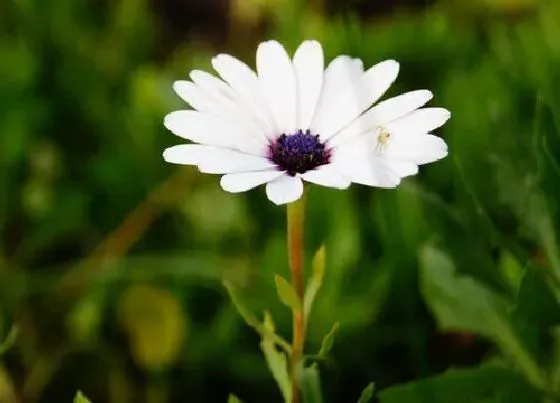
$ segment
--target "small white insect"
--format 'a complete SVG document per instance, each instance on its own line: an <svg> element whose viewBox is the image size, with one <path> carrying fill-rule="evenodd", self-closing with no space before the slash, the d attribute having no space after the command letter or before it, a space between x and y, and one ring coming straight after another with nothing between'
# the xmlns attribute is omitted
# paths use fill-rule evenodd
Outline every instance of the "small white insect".
<svg viewBox="0 0 560 403"><path fill-rule="evenodd" d="M385 127L379 127L377 133L377 144L375 150L380 154L384 151L386 150L391 134Z"/></svg>

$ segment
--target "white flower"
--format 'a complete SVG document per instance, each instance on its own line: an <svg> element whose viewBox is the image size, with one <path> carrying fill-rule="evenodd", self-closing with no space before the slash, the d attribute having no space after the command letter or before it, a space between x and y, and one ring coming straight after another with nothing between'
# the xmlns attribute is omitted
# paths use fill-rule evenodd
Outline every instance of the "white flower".
<svg viewBox="0 0 560 403"><path fill-rule="evenodd" d="M176 81L173 89L194 109L173 112L166 116L164 124L173 133L195 143L170 147L163 152L165 160L172 163L196 165L202 173L222 174L221 187L228 192L243 192L265 183L268 198L276 204L291 203L301 197L303 190L302 180L329 187L343 189L354 183L387 188L397 187L402 177L417 174L419 165L435 161L448 155L444 140L428 133L443 125L451 115L443 108L420 108L432 98L432 92L425 90L412 91L372 106L386 91L397 77L400 65L394 60L379 63L365 71L360 60L344 56L336 57L325 70L321 45L315 41L305 41L300 45L292 60L277 41L267 41L258 46L256 61L256 73L245 64L229 55L221 54L212 59L212 65L222 79L197 69L190 74L191 81Z"/></svg>

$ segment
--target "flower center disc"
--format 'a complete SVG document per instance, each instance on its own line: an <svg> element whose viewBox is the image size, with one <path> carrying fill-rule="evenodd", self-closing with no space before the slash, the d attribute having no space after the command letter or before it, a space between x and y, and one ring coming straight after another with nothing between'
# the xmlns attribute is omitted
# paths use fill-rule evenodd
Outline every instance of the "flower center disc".
<svg viewBox="0 0 560 403"><path fill-rule="evenodd" d="M310 130L303 131L299 129L296 133L288 135L284 134L280 135L277 139L271 142L269 146L269 159L273 162L281 169L286 171L291 176L311 170L321 165L329 163L330 153L319 139L319 135L312 135Z"/></svg>

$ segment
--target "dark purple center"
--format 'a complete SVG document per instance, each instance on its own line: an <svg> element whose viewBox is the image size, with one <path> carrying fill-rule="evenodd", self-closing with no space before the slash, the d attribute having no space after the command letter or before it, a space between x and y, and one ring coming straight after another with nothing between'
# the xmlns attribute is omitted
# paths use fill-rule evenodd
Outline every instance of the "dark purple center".
<svg viewBox="0 0 560 403"><path fill-rule="evenodd" d="M326 147L319 139L319 135L312 135L310 130L303 131L299 129L296 133L288 135L283 134L271 142L269 146L269 159L273 162L281 169L286 171L290 176L294 176L298 173L303 173L325 164L328 164L330 159L330 151Z"/></svg>

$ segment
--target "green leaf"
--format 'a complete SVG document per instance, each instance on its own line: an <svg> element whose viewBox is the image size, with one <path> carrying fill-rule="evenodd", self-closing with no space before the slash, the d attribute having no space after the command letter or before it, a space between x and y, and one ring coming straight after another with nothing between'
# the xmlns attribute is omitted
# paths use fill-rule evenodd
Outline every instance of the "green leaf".
<svg viewBox="0 0 560 403"><path fill-rule="evenodd" d="M288 360L286 355L283 351L279 351L274 343L271 339L264 336L261 342L261 349L262 349L268 366L284 398L284 402L289 402L291 395L291 383L288 371ZM275 332L274 324L272 318L268 312L265 312L264 327L266 329L273 333Z"/></svg>
<svg viewBox="0 0 560 403"><path fill-rule="evenodd" d="M379 393L379 403L463 403L486 402L490 403L497 402L536 402L543 401L542 396L519 375L511 370L504 368L487 366L475 369L459 370L452 370L435 377L388 388Z"/></svg>
<svg viewBox="0 0 560 403"><path fill-rule="evenodd" d="M320 376L316 364L306 368L300 365L297 376L301 390L303 398L303 403L321 403L323 402L321 390Z"/></svg>
<svg viewBox="0 0 560 403"><path fill-rule="evenodd" d="M80 392L79 390L74 398L73 403L91 403L89 399L88 399L83 395L81 391Z"/></svg>
<svg viewBox="0 0 560 403"><path fill-rule="evenodd" d="M306 324L310 315L313 303L319 290L321 287L323 280L326 262L326 250L323 244L316 252L312 264L312 275L306 287L303 304L304 314L304 320Z"/></svg>
<svg viewBox="0 0 560 403"><path fill-rule="evenodd" d="M425 247L421 254L421 289L427 304L434 314L442 330L459 331L471 331L485 336L493 340L507 357L512 359L515 363L536 386L544 387L546 382L535 360L529 353L514 330L509 319L507 303L500 296L481 284L469 277L456 275L454 266L450 259L442 252L431 247Z"/></svg>
<svg viewBox="0 0 560 403"><path fill-rule="evenodd" d="M284 304L290 308L295 311L301 311L302 307L302 303L300 299L295 290L289 282L279 275L275 275L275 281L278 295L280 299Z"/></svg>
<svg viewBox="0 0 560 403"><path fill-rule="evenodd" d="M242 401L234 395L232 394L230 394L228 398L228 403L242 403Z"/></svg>
<svg viewBox="0 0 560 403"><path fill-rule="evenodd" d="M284 349L287 353L291 353L291 347L289 343L272 331L264 326L250 310L235 286L228 281L224 281L223 283L230 297L235 308L249 326L256 330L261 336L269 339Z"/></svg>
<svg viewBox="0 0 560 403"><path fill-rule="evenodd" d="M503 315L506 311L507 305L503 299L469 277L456 275L454 266L450 259L442 252L427 246L421 253L421 290L428 305L438 320L439 325L443 330L456 331L468 330L490 337L495 336L498 324L504 320Z"/></svg>
<svg viewBox="0 0 560 403"><path fill-rule="evenodd" d="M11 329L5 340L0 344L0 356L6 353L15 343L19 334L19 327L15 325L11 328Z"/></svg>
<svg viewBox="0 0 560 403"><path fill-rule="evenodd" d="M322 341L321 346L319 353L319 357L324 358L329 354L332 349L334 342L335 336L339 328L339 324L338 322L333 325L333 326L329 333L326 335Z"/></svg>
<svg viewBox="0 0 560 403"><path fill-rule="evenodd" d="M358 403L368 403L372 399L374 395L375 389L374 383L372 382L364 389L358 401Z"/></svg>
<svg viewBox="0 0 560 403"><path fill-rule="evenodd" d="M560 325L560 307L552 291L541 276L534 267L529 267L521 281L517 300L518 304L514 310L515 315L525 318L529 323L546 327Z"/></svg>

